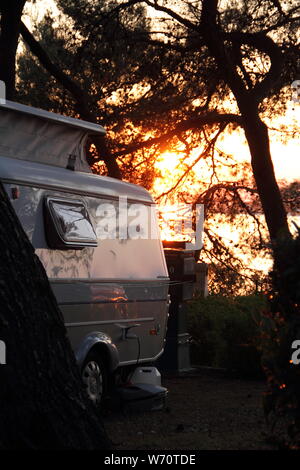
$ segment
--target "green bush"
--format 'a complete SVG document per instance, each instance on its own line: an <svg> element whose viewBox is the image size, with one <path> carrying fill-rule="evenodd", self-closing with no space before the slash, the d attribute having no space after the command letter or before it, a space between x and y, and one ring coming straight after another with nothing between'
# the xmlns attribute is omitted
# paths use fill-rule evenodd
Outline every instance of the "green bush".
<svg viewBox="0 0 300 470"><path fill-rule="evenodd" d="M261 350L260 345L261 341L259 327L261 319L261 314L266 305L265 299L258 295L245 296L230 298L216 295L212 295L205 298L200 298L191 302L188 315L188 329L193 340L191 346L191 360L192 364L225 368L229 371L233 371L243 376L258 376L262 374L260 364Z"/></svg>

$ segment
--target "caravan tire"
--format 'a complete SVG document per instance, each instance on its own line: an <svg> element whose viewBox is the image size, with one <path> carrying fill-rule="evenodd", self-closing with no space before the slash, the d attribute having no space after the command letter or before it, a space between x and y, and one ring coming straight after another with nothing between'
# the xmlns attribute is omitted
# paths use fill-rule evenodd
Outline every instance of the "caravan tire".
<svg viewBox="0 0 300 470"><path fill-rule="evenodd" d="M90 352L87 356L82 367L82 379L85 386L89 398L94 404L98 408L103 407L103 401L106 395L107 391L107 384L108 382L106 365L100 355L95 352Z"/></svg>

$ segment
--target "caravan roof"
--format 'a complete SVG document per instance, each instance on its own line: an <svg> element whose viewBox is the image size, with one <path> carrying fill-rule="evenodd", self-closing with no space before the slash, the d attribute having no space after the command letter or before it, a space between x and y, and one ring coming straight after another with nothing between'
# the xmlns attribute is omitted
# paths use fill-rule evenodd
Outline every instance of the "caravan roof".
<svg viewBox="0 0 300 470"><path fill-rule="evenodd" d="M126 196L130 199L148 203L154 202L151 195L142 187L117 180L113 178L99 176L92 174L85 157L85 143L88 136L93 134L104 135L105 129L98 125L8 101L2 104L0 99L0 177L2 181L8 183L13 182L23 185L41 187L80 194L111 197ZM75 171L66 170L70 154L76 155L76 162Z"/></svg>
<svg viewBox="0 0 300 470"><path fill-rule="evenodd" d="M28 115L44 120L55 123L64 124L62 125L81 129L88 131L89 134L98 134L103 135L105 134L105 130L102 126L82 120L69 117L37 108L36 108L7 100L0 100L0 109Z"/></svg>
<svg viewBox="0 0 300 470"><path fill-rule="evenodd" d="M42 163L66 168L68 164L70 156L76 157L75 162L75 169L80 171L91 172L85 156L85 145L89 135L104 135L105 131L103 127L99 125L49 112L9 101L0 101L0 154L6 157Z"/></svg>

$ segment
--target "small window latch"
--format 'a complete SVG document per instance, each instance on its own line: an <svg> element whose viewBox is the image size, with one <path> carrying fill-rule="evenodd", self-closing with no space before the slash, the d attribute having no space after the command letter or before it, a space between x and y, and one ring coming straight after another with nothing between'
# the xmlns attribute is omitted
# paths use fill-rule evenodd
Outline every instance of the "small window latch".
<svg viewBox="0 0 300 470"><path fill-rule="evenodd" d="M75 171L76 155L72 154L69 155L68 163L66 167L66 169L70 170Z"/></svg>

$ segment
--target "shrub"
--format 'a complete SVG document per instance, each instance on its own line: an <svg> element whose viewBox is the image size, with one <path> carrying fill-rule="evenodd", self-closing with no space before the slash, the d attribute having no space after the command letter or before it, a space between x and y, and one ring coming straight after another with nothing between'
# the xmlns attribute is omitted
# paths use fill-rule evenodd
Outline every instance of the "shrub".
<svg viewBox="0 0 300 470"><path fill-rule="evenodd" d="M200 298L191 302L188 315L188 328L193 341L191 347L191 360L193 364L225 368L229 371L233 371L244 376L257 376L261 375L260 359L261 355L261 343L259 327L262 312L266 304L264 298L259 295L244 296L231 298L216 295L212 295L205 298Z"/></svg>

